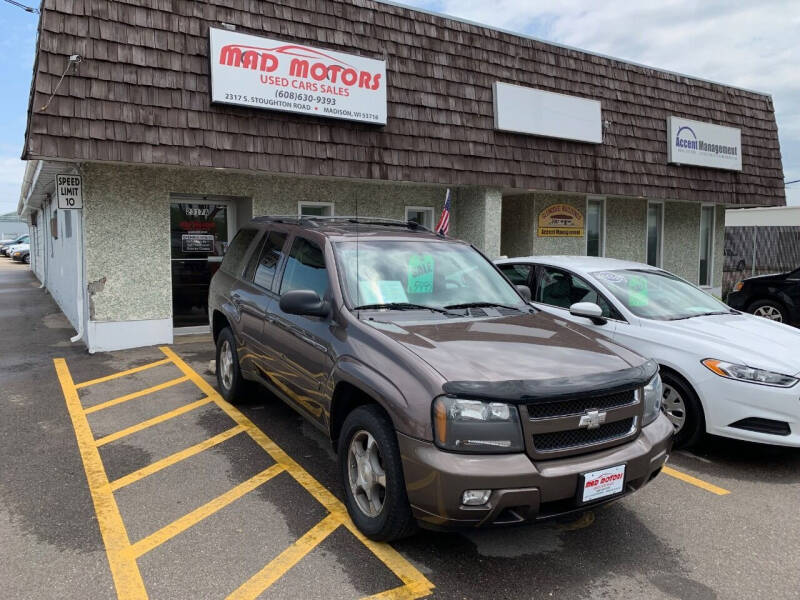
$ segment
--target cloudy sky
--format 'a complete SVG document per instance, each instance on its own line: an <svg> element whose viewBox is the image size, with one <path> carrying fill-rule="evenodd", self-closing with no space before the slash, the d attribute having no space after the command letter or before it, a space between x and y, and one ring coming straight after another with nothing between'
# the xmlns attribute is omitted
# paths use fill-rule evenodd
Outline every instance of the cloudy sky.
<svg viewBox="0 0 800 600"><path fill-rule="evenodd" d="M628 0L561 0L548 2L531 0L404 0L406 4L447 14L632 61L772 94L777 115L786 181L800 179L800 9L797 0L738 1L734 0L669 0L632 2ZM19 158L22 146L35 40L36 17L6 3L0 3L0 23L4 32L0 42L0 79L3 83L3 93L0 97L0 213L16 209L23 166ZM790 187L790 202L800 205L800 183Z"/></svg>

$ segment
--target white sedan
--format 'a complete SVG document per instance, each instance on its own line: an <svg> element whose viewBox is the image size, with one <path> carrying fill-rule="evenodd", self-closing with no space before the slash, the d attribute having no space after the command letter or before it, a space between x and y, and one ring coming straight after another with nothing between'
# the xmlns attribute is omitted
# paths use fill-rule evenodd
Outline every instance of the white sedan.
<svg viewBox="0 0 800 600"><path fill-rule="evenodd" d="M663 409L676 429L675 446L690 446L705 432L721 436L763 443L800 447L800 331L789 326L736 311L695 286L663 270L639 263L604 258L567 256L538 256L497 260L497 265L514 284L530 286L535 307L604 334L644 356L658 360L664 385Z"/></svg>

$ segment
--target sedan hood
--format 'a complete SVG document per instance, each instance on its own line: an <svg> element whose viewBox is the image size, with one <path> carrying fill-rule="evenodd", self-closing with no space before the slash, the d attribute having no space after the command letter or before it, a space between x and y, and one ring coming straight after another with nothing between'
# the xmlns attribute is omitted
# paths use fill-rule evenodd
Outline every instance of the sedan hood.
<svg viewBox="0 0 800 600"><path fill-rule="evenodd" d="M665 327L676 333L681 333L693 348L704 343L708 357L778 372L788 375L796 375L800 369L800 331L792 327L748 314L711 315L664 323Z"/></svg>
<svg viewBox="0 0 800 600"><path fill-rule="evenodd" d="M488 382L576 378L625 370L645 363L641 357L603 337L596 336L590 330L540 312L539 313L486 319L464 318L426 322L409 322L400 318L392 321L367 321L371 325L398 342L425 361L448 381Z"/></svg>

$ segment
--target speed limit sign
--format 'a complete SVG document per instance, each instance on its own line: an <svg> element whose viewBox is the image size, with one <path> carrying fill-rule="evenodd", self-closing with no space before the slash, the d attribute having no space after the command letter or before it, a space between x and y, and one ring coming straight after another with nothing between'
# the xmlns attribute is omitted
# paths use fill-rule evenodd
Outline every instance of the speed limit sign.
<svg viewBox="0 0 800 600"><path fill-rule="evenodd" d="M56 179L57 201L59 209L82 209L83 205L82 198L82 178L80 175L68 174L57 174Z"/></svg>

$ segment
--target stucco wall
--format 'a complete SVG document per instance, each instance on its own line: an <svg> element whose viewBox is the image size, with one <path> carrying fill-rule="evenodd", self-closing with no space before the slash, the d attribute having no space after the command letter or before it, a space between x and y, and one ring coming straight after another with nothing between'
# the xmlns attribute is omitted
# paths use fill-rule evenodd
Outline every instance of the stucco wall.
<svg viewBox="0 0 800 600"><path fill-rule="evenodd" d="M533 254L533 237L536 225L533 198L529 195L515 195L504 197L502 203L501 236L501 253L506 256L511 257L529 256Z"/></svg>
<svg viewBox="0 0 800 600"><path fill-rule="evenodd" d="M646 240L647 200L639 199L608 197L606 201L606 257L642 262L646 262Z"/></svg>
<svg viewBox="0 0 800 600"><path fill-rule="evenodd" d="M453 218L453 228L450 233L451 236L470 242L480 249L490 258L498 258L501 253L501 246L502 194L500 190L480 188L464 188L457 190L452 208Z"/></svg>
<svg viewBox="0 0 800 600"><path fill-rule="evenodd" d="M699 277L700 223L701 205L697 203L666 202L664 212L664 223L663 268L693 283L697 283Z"/></svg>
<svg viewBox="0 0 800 600"><path fill-rule="evenodd" d="M430 206L434 208L434 222L438 219L444 200L445 190L440 187L292 178L208 170L117 166L91 163L83 166L84 187L87 282L90 286L90 318L95 321L115 321L165 319L172 316L170 253L169 208L171 193L247 198L243 205L252 200L252 214L296 214L299 200L334 202L337 215L355 215L357 197L359 214L402 219L405 215L405 206ZM454 224L450 233L456 236L458 228ZM457 213L457 199L452 210Z"/></svg>

